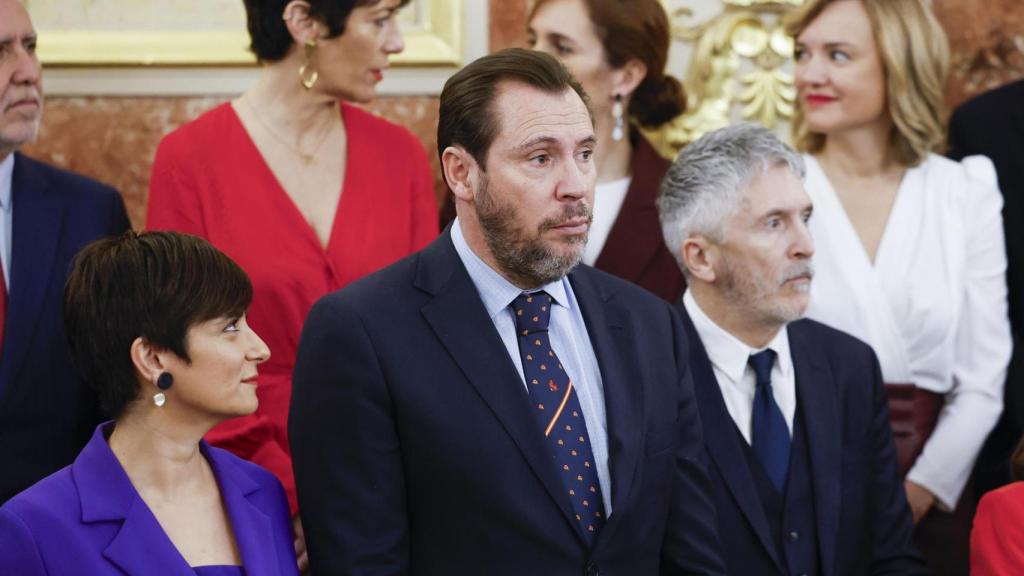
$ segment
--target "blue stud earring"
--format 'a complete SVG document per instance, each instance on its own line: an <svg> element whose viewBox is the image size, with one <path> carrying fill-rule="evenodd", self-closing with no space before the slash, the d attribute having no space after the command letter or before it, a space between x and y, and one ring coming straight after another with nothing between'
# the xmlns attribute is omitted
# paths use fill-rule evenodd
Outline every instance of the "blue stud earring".
<svg viewBox="0 0 1024 576"><path fill-rule="evenodd" d="M166 402L166 397L163 392L170 388L173 384L173 376L168 372L162 372L158 377L156 383L157 387L162 391L154 395L153 398L154 405L159 408L163 406Z"/></svg>
<svg viewBox="0 0 1024 576"><path fill-rule="evenodd" d="M170 373L165 371L158 376L156 384L159 389L165 391L170 388L173 384L173 377Z"/></svg>

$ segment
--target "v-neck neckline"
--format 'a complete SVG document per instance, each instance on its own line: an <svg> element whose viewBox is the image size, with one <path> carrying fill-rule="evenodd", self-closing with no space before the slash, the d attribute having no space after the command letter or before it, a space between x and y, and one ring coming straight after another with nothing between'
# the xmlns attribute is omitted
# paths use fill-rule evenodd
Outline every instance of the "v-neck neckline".
<svg viewBox="0 0 1024 576"><path fill-rule="evenodd" d="M348 211L343 209L347 197L346 190L351 191L350 181L351 177L353 140L351 136L351 125L348 107L343 103L339 103L342 121L346 131L346 138L344 168L345 171L332 225L328 235L326 244L322 244L317 232L305 217L293 198L289 194L269 165L233 104L230 101L227 105L235 122L240 127L251 153L258 157L258 164L272 183L280 200L289 207L285 210L300 224L298 228L302 230L307 239L317 248L325 259L331 254L340 220Z"/></svg>
<svg viewBox="0 0 1024 576"><path fill-rule="evenodd" d="M876 273L883 269L892 257L891 253L895 248L889 246L893 241L894 230L902 214L911 179L917 177L917 167L911 167L907 168L899 184L873 259L871 258L839 195L821 164L814 156L808 155L808 164L811 169L816 170L824 185L824 190L829 196L829 200L834 203L841 225L857 247L857 252L869 269Z"/></svg>

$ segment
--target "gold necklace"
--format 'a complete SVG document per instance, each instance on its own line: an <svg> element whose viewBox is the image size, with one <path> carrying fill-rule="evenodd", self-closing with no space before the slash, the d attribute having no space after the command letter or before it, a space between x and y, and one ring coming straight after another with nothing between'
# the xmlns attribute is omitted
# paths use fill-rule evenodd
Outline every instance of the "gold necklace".
<svg viewBox="0 0 1024 576"><path fill-rule="evenodd" d="M244 95L241 99L252 112L255 118L272 137L299 157L305 166L309 166L313 164L317 153L324 144L332 131L331 129L325 130L324 134L310 152L305 152L297 145L292 145L289 141L278 134L262 116L256 108L250 101L248 95Z"/></svg>

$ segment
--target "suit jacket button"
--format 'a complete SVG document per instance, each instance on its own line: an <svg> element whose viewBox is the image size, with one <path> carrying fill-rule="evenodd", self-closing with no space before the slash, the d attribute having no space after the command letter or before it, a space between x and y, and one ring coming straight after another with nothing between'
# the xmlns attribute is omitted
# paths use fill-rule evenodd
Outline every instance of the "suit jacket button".
<svg viewBox="0 0 1024 576"><path fill-rule="evenodd" d="M793 531L789 532L788 537L791 542L795 542L799 540L799 533L796 531Z"/></svg>
<svg viewBox="0 0 1024 576"><path fill-rule="evenodd" d="M585 569L585 576L600 576L600 571L597 565L593 562L588 562Z"/></svg>

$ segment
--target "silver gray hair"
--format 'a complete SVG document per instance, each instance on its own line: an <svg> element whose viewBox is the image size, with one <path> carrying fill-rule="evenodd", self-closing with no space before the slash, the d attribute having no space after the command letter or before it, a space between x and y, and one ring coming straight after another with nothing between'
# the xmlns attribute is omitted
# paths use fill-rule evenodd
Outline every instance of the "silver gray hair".
<svg viewBox="0 0 1024 576"><path fill-rule="evenodd" d="M709 132L683 149L670 167L663 181L657 203L665 242L675 256L684 273L689 273L682 259L681 248L683 241L695 234L701 234L715 241L723 241L725 221L738 209L753 178L776 166L786 165L802 180L805 174L805 165L802 157L767 128L753 123L740 123Z"/></svg>

